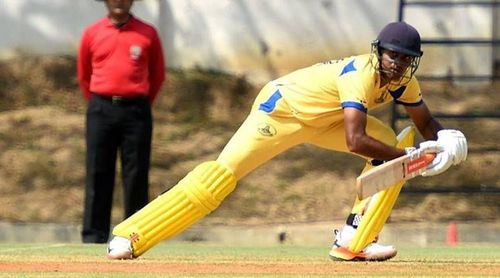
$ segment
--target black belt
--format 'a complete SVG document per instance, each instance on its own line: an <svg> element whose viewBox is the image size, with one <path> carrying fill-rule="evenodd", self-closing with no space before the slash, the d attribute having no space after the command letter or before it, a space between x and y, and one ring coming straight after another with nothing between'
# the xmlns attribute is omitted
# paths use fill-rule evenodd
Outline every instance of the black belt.
<svg viewBox="0 0 500 278"><path fill-rule="evenodd" d="M147 97L142 95L138 96L125 97L123 96L116 96L104 95L96 93L93 93L92 96L112 103L115 104L135 104L144 103L147 99Z"/></svg>

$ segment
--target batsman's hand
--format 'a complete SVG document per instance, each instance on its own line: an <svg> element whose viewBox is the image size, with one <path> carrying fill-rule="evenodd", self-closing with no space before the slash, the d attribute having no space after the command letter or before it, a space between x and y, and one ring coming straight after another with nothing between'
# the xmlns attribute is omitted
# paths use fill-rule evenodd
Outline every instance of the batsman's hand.
<svg viewBox="0 0 500 278"><path fill-rule="evenodd" d="M407 155L408 153L412 159L421 156L422 154L431 153L439 153L443 151L444 151L444 149L442 145L441 145L436 141L429 140L424 142L420 143L419 148L411 147L404 148Z"/></svg>
<svg viewBox="0 0 500 278"><path fill-rule="evenodd" d="M412 157L417 157L424 153L435 153L436 155L433 161L429 164L427 168L422 174L422 176L433 176L442 173L452 166L453 162L453 158L450 153L446 150L445 146L444 146L437 141L427 141L420 143L420 144L418 149L414 148L409 148L405 149L407 153Z"/></svg>
<svg viewBox="0 0 500 278"><path fill-rule="evenodd" d="M438 137L437 142L444 147L446 152L449 152L452 157L453 161L453 165L456 165L466 160L468 151L467 141L463 133L457 130L447 129L443 129L445 130L441 130L437 133Z"/></svg>
<svg viewBox="0 0 500 278"><path fill-rule="evenodd" d="M438 138L437 143L442 146L443 150L437 154L435 158L428 167L427 170L422 173L422 176L433 176L441 173L447 170L452 165L456 165L466 160L468 150L467 149L467 141L463 133L457 130L444 129L438 132Z"/></svg>

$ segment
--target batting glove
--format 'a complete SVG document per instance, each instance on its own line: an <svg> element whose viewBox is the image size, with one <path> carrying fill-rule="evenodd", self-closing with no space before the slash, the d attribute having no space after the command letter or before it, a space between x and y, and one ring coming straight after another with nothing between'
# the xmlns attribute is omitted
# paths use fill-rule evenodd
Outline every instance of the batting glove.
<svg viewBox="0 0 500 278"><path fill-rule="evenodd" d="M435 153L436 155L432 162L428 165L427 169L422 173L422 176L432 176L437 175L442 173L451 167L453 163L452 155L446 150L444 146L437 141L430 141L421 142L418 149L413 147L404 149L412 158L419 157L422 153Z"/></svg>
<svg viewBox="0 0 500 278"><path fill-rule="evenodd" d="M431 141L431 140L420 143L419 148L411 147L404 148L407 155L408 153L412 159L418 157L422 154L429 153L438 153L444 151L444 150L443 146L436 141Z"/></svg>
<svg viewBox="0 0 500 278"><path fill-rule="evenodd" d="M452 157L453 165L456 165L466 160L468 151L467 148L467 141L463 133L457 130L446 129L438 131L438 138L437 142L444 146L445 151L449 152Z"/></svg>

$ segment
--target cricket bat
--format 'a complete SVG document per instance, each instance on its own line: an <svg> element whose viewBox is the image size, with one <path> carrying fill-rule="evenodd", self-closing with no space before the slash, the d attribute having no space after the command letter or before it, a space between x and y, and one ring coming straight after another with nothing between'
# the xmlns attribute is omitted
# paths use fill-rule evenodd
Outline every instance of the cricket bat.
<svg viewBox="0 0 500 278"><path fill-rule="evenodd" d="M371 169L360 175L356 180L356 188L358 196L361 200L387 188L394 185L399 182L408 180L419 175L423 172L436 156L435 154L428 153L424 153L412 159L409 155L405 155L382 164Z"/></svg>

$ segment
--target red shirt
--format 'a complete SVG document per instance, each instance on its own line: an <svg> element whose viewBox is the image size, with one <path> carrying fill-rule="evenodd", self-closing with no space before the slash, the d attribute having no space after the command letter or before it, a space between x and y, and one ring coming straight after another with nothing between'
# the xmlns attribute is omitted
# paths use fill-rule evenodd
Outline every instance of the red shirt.
<svg viewBox="0 0 500 278"><path fill-rule="evenodd" d="M107 16L86 28L82 36L77 62L78 76L82 92L88 101L91 97L91 92L104 95L130 97L143 95L148 97L152 104L165 78L165 66L161 43L155 28L131 16L128 22L120 28L116 27Z"/></svg>

